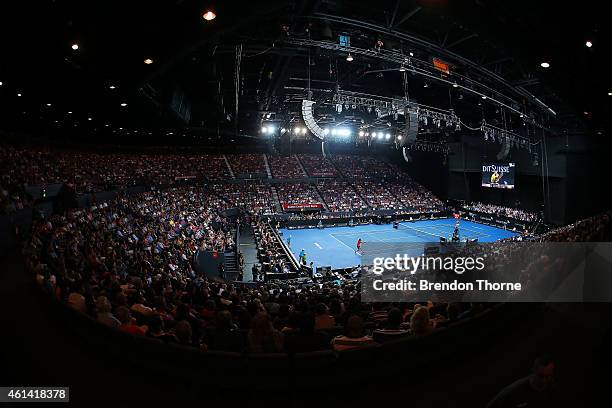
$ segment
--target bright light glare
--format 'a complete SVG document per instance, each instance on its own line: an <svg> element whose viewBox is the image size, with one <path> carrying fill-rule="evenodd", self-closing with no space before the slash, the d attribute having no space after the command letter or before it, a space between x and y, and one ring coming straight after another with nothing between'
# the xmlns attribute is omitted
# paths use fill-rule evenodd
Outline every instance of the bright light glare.
<svg viewBox="0 0 612 408"><path fill-rule="evenodd" d="M203 14L203 18L207 21L210 21L216 18L216 14L213 11L209 10Z"/></svg>
<svg viewBox="0 0 612 408"><path fill-rule="evenodd" d="M548 68L550 67L550 63L546 62L543 62L540 64L542 68Z"/></svg>

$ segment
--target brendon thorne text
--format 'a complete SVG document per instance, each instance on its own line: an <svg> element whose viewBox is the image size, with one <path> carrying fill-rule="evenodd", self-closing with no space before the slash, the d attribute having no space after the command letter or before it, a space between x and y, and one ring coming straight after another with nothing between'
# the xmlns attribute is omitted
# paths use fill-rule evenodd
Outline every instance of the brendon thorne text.
<svg viewBox="0 0 612 408"><path fill-rule="evenodd" d="M519 291L523 288L520 282L492 282L483 279L479 279L474 282L460 282L456 280L449 282L431 282L425 279L420 279L416 281L411 281L407 279L402 279L398 281L392 281L388 282L381 279L377 279L372 282L373 289L377 291L455 291L472 291L476 290L481 291Z"/></svg>

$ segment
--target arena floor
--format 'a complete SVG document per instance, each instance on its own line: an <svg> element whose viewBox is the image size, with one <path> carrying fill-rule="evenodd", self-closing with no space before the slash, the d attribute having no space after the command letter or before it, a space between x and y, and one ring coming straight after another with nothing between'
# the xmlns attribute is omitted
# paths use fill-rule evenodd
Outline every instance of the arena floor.
<svg viewBox="0 0 612 408"><path fill-rule="evenodd" d="M430 220L400 223L400 229L393 229L392 224L376 225L361 225L353 227L330 227L323 229L302 229L296 230L280 229L284 243L290 238L292 252L297 259L300 252L303 248L307 255L307 263L314 262L315 266L330 266L334 269L356 266L361 264L361 256L355 253L357 240L360 238L365 242L438 242L440 236L451 238L455 223L455 219L437 219ZM461 240L478 238L478 242L491 242L517 235L516 233L498 228L465 220L460 222L460 236Z"/></svg>

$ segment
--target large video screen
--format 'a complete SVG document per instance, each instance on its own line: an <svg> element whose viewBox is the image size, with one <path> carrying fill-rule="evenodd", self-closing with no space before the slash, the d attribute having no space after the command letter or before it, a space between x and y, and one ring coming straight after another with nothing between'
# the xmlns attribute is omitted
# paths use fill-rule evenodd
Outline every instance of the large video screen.
<svg viewBox="0 0 612 408"><path fill-rule="evenodd" d="M482 165L482 187L488 187L510 189L515 188L515 163L491 163Z"/></svg>

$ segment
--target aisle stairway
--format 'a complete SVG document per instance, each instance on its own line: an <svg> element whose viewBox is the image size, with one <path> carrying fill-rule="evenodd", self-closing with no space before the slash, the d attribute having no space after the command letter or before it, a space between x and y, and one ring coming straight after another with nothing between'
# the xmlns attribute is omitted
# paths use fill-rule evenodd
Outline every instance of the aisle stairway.
<svg viewBox="0 0 612 408"><path fill-rule="evenodd" d="M232 179L234 179L236 178L232 168L230 164L228 159L224 153L223 158L227 166L229 173Z"/></svg>
<svg viewBox="0 0 612 408"><path fill-rule="evenodd" d="M269 163L267 159L267 155L265 154L263 154L263 158L267 175L268 179L270 179L272 178L272 174L271 169L269 165Z"/></svg>
<svg viewBox="0 0 612 408"><path fill-rule="evenodd" d="M271 186L271 189L273 200L277 213L282 213L283 211L278 194L278 193L275 186Z"/></svg>
<svg viewBox="0 0 612 408"><path fill-rule="evenodd" d="M298 164L298 166L301 170L303 174L304 177L308 177L307 173L302 163L297 154L294 155L294 156Z"/></svg>

